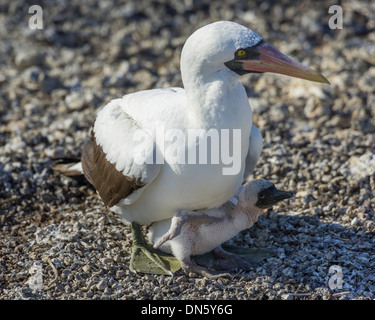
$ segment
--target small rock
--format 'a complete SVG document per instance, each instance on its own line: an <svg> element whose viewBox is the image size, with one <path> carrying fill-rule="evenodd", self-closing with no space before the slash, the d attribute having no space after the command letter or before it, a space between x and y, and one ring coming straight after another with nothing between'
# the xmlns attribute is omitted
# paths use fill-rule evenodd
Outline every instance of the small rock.
<svg viewBox="0 0 375 320"><path fill-rule="evenodd" d="M359 218L358 220L358 217L354 217L356 218L353 218L351 222L351 226L358 226L360 223L361 222Z"/></svg>
<svg viewBox="0 0 375 320"><path fill-rule="evenodd" d="M281 297L282 300L293 300L293 295L288 293L284 294L282 294Z"/></svg>
<svg viewBox="0 0 375 320"><path fill-rule="evenodd" d="M101 280L97 285L96 283L96 288L101 291L105 290L108 286L108 283L106 279Z"/></svg>
<svg viewBox="0 0 375 320"><path fill-rule="evenodd" d="M60 260L56 258L54 258L51 260L53 264L58 266L59 267L63 267L63 262Z"/></svg>
<svg viewBox="0 0 375 320"><path fill-rule="evenodd" d="M40 63L43 57L43 53L41 51L37 51L28 49L18 49L18 51L15 57L15 65L20 69L25 69L29 67L34 66Z"/></svg>
<svg viewBox="0 0 375 320"><path fill-rule="evenodd" d="M282 274L286 277L288 277L292 278L294 274L294 272L293 268L289 267L286 268L282 270Z"/></svg>
<svg viewBox="0 0 375 320"><path fill-rule="evenodd" d="M85 272L89 272L91 269L90 265L86 265L84 266L83 266L82 270Z"/></svg>
<svg viewBox="0 0 375 320"><path fill-rule="evenodd" d="M40 67L34 66L28 68L23 72L22 77L23 83L26 88L31 90L35 90L39 88L42 84L45 78L45 73Z"/></svg>

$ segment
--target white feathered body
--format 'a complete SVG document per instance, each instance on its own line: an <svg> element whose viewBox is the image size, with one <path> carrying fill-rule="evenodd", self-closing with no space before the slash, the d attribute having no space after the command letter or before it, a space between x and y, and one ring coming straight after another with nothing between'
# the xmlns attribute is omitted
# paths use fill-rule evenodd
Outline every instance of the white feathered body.
<svg viewBox="0 0 375 320"><path fill-rule="evenodd" d="M252 126L252 112L245 90L240 81L239 76L223 64L232 59L235 51L243 46L248 47L260 41L260 36L246 28L231 22L221 22L212 24L195 32L186 42L181 54L181 72L184 88L157 89L133 93L112 101L100 111L94 125L94 133L97 144L101 146L108 160L129 179L139 179L144 186L125 197L110 209L121 215L125 222L136 222L142 224L147 224L172 217L178 210L193 210L217 207L224 203L235 194L243 182L244 176L253 170L262 149L262 139L258 130ZM193 151L198 152L199 146L195 140L187 139L189 130L194 129L207 131L216 130L219 134L221 143L221 130L228 129L233 138L233 129L240 129L240 155L233 159L240 164L238 170L231 174L223 174L223 169L231 166L219 156L219 164L208 160L206 164L198 163L178 162L173 154L163 153L163 164L157 163L143 165L135 161L134 155L139 149L140 140L134 139L135 133L140 133L155 141L154 147L146 148L144 152L145 156L151 156L156 150L163 152L175 143L180 144L173 140L177 129L185 138L184 148L186 157ZM166 139L155 139L155 133L163 127ZM233 143L238 143L238 136L235 140L229 138L228 150L233 151Z"/></svg>
<svg viewBox="0 0 375 320"><path fill-rule="evenodd" d="M129 116L133 119L135 124L152 136L163 126L165 139L164 146L158 146L166 151L173 140L174 128L184 132L186 140L185 153L186 157L193 148L199 155L199 147L195 141L188 141L188 129L218 130L225 129L241 129L241 168L236 175L223 175L223 168L229 166L220 160L219 164L203 164L177 163L174 155L164 154L164 164L160 165L148 166L149 170L146 174L150 176L150 183L139 191L139 197L136 201L124 202L110 209L118 213L128 222L134 221L143 224L170 218L179 210L193 210L220 206L235 194L243 182L246 158L249 146L249 140L252 123L252 112L244 89L239 82L231 94L224 95L224 101L220 101L224 110L229 101L234 108L223 118L222 113L212 111L206 123L197 124L190 122L187 113L187 102L184 90L179 88L149 90L127 95L120 99L114 100L99 112L95 123L94 130L97 141L103 148L108 160L116 164L116 168L131 176L137 176L141 170L146 170L141 166L135 166L132 160L132 151L136 145L129 136ZM214 108L218 108L218 99L216 95Z"/></svg>

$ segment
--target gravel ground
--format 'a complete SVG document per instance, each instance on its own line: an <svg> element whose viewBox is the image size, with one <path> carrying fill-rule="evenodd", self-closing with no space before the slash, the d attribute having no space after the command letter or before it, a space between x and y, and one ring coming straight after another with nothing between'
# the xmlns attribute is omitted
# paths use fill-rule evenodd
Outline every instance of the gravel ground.
<svg viewBox="0 0 375 320"><path fill-rule="evenodd" d="M340 1L344 14L343 29L331 30L328 26L330 1L249 1L249 5L235 0L217 1L199 0L127 1L38 1L43 9L43 30L31 30L28 26L28 5L26 1L3 0L0 5L0 260L0 299L375 299L375 202L373 194L375 190L375 18L375 1ZM264 214L254 226L238 235L232 242L244 246L275 249L277 254L249 272L240 272L231 279L208 280L200 277L188 277L180 270L174 277L134 274L128 271L131 244L130 229L105 208L92 187L84 179L62 176L52 170L60 160L69 161L78 157L82 146L89 138L89 128L99 107L124 94L144 89L182 85L179 70L179 58L183 42L196 28L217 20L231 20L250 27L283 52L323 73L331 82L330 86L269 74L242 77L254 110L254 121L264 136L264 150L253 177L262 177L272 181L279 187L293 191L296 196ZM329 273L331 266L338 266L342 273L342 288L330 278L340 273Z"/></svg>

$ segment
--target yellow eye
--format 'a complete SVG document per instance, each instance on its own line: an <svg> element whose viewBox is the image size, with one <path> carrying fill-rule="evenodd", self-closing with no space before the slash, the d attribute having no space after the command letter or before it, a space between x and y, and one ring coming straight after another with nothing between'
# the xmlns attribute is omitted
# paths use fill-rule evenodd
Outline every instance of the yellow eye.
<svg viewBox="0 0 375 320"><path fill-rule="evenodd" d="M238 50L237 52L237 56L242 57L246 55L246 54L245 50Z"/></svg>

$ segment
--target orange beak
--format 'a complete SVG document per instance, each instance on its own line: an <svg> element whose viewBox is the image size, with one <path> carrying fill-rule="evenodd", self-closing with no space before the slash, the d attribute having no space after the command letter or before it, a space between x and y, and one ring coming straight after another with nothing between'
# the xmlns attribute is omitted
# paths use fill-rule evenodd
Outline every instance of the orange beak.
<svg viewBox="0 0 375 320"><path fill-rule="evenodd" d="M304 65L293 60L287 56L282 53L274 47L268 43L265 42L258 46L259 54L259 59L241 60L243 69L248 71L263 72L269 72L281 74L312 81L324 83L329 84L329 81L322 75Z"/></svg>

